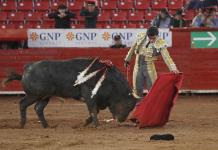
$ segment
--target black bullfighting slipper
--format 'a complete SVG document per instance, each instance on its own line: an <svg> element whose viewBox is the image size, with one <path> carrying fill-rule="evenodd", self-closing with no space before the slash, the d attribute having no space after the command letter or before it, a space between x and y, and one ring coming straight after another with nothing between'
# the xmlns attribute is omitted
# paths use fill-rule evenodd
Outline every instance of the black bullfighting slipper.
<svg viewBox="0 0 218 150"><path fill-rule="evenodd" d="M155 134L151 136L150 139L151 140L164 140L169 141L174 140L174 136L171 134L166 134L158 135L160 134Z"/></svg>

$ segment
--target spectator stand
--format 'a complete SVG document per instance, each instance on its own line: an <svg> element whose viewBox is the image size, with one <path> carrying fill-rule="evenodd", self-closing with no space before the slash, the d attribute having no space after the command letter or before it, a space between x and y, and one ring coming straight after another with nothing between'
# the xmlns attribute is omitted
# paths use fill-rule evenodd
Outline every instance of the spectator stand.
<svg viewBox="0 0 218 150"><path fill-rule="evenodd" d="M79 11L83 5L83 1L79 0L1 0L0 7L0 25L2 29L7 28L19 28L23 26L25 28L53 28L54 22L46 16L50 12L56 10L59 4L65 4L69 10L77 14L77 18L72 20L72 28L80 28L84 22L83 18L79 16ZM118 28L129 27L136 27L143 26L143 23L146 28L151 21L158 13L161 8L168 8L171 15L174 14L177 9L182 8L186 4L187 0L109 0L98 0L98 6L100 10L97 27L100 28L114 27ZM196 13L192 11L184 12L184 17L189 25L191 21L196 14Z"/></svg>

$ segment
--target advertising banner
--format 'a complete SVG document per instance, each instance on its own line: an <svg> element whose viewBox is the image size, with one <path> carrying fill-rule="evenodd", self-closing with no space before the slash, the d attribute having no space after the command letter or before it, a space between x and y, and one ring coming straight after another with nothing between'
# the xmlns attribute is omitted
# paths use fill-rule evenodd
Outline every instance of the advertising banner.
<svg viewBox="0 0 218 150"><path fill-rule="evenodd" d="M80 48L89 47L108 47L113 44L113 38L114 36L119 34L121 37L123 45L124 44L128 46L126 47L131 47L131 46L136 39L137 35L140 33L146 33L146 29L29 29L28 32L28 47L34 48L39 47L82 47ZM159 33L160 37L164 38L167 42L169 47L173 46L172 45L172 35L171 31L168 30L170 29L160 29Z"/></svg>

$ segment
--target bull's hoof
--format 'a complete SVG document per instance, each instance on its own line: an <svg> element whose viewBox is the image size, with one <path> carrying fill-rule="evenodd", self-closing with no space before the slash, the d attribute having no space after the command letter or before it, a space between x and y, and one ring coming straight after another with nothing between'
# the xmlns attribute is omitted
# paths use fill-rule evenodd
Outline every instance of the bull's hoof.
<svg viewBox="0 0 218 150"><path fill-rule="evenodd" d="M47 123L43 123L42 126L43 128L47 128L48 126L48 124Z"/></svg>
<svg viewBox="0 0 218 150"><path fill-rule="evenodd" d="M94 128L97 128L99 126L99 122L97 121L93 121L92 124Z"/></svg>
<svg viewBox="0 0 218 150"><path fill-rule="evenodd" d="M44 122L39 120L38 123L41 123L41 125L43 128L47 128L48 126L47 122L45 120Z"/></svg>
<svg viewBox="0 0 218 150"><path fill-rule="evenodd" d="M24 122L20 122L20 127L22 130L25 126L25 123Z"/></svg>
<svg viewBox="0 0 218 150"><path fill-rule="evenodd" d="M85 127L92 123L93 120L92 117L88 117L90 118L87 118L84 124L84 128Z"/></svg>
<svg viewBox="0 0 218 150"><path fill-rule="evenodd" d="M99 126L99 124L95 124L93 123L88 126L91 128L98 128Z"/></svg>
<svg viewBox="0 0 218 150"><path fill-rule="evenodd" d="M98 119L96 119L91 116L90 117L86 119L84 126L85 127L91 124L92 127L97 128L99 125Z"/></svg>

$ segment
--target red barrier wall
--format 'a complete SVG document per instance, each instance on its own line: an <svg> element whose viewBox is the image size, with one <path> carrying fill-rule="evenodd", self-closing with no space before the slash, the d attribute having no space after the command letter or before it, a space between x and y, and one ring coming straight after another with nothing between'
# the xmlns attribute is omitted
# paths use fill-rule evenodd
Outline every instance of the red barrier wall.
<svg viewBox="0 0 218 150"><path fill-rule="evenodd" d="M126 76L126 70L123 66L123 61L124 57L128 50L126 49L121 50L111 49L30 49L26 50L8 50L0 51L0 79L3 79L6 75L8 68L15 68L18 72L22 73L24 65L29 62L46 59L54 60L55 59L67 59L71 58L84 56L85 57L99 57L102 59L110 59ZM185 49L181 49L169 49L171 55L175 61L180 71L184 72L184 81L182 89L191 90L211 90L218 89L218 53L216 49L205 49L201 50ZM163 62L161 58L157 62L157 68L158 72L163 72L168 71L167 67ZM9 90L21 90L21 89L17 82L13 82L9 84L4 90L8 91ZM130 75L132 76L132 72L134 61L132 61L131 64ZM129 81L131 82L131 76L130 76Z"/></svg>
<svg viewBox="0 0 218 150"><path fill-rule="evenodd" d="M184 73L184 82L182 88L184 90L218 90L218 49L190 49L190 30L184 30L186 29L179 30L175 29L173 32L173 47L168 49L180 71ZM8 68L14 68L22 73L23 67L26 63L35 61L40 60L48 59L52 60L59 59L67 59L71 58L84 56L85 57L99 57L102 59L110 59L126 76L126 70L123 66L123 60L128 50L129 49L124 49L90 48L86 48L78 49L80 48L58 49L38 49L16 50L0 50L0 81L6 76ZM22 90L19 83L15 81L7 85L5 89L0 89L5 91ZM157 68L158 72L164 72L168 71L168 70L161 57L157 62ZM132 72L134 61L132 59L129 75L130 75L129 80L130 84L132 81Z"/></svg>
<svg viewBox="0 0 218 150"><path fill-rule="evenodd" d="M0 40L3 41L16 41L27 40L27 29L0 29Z"/></svg>

